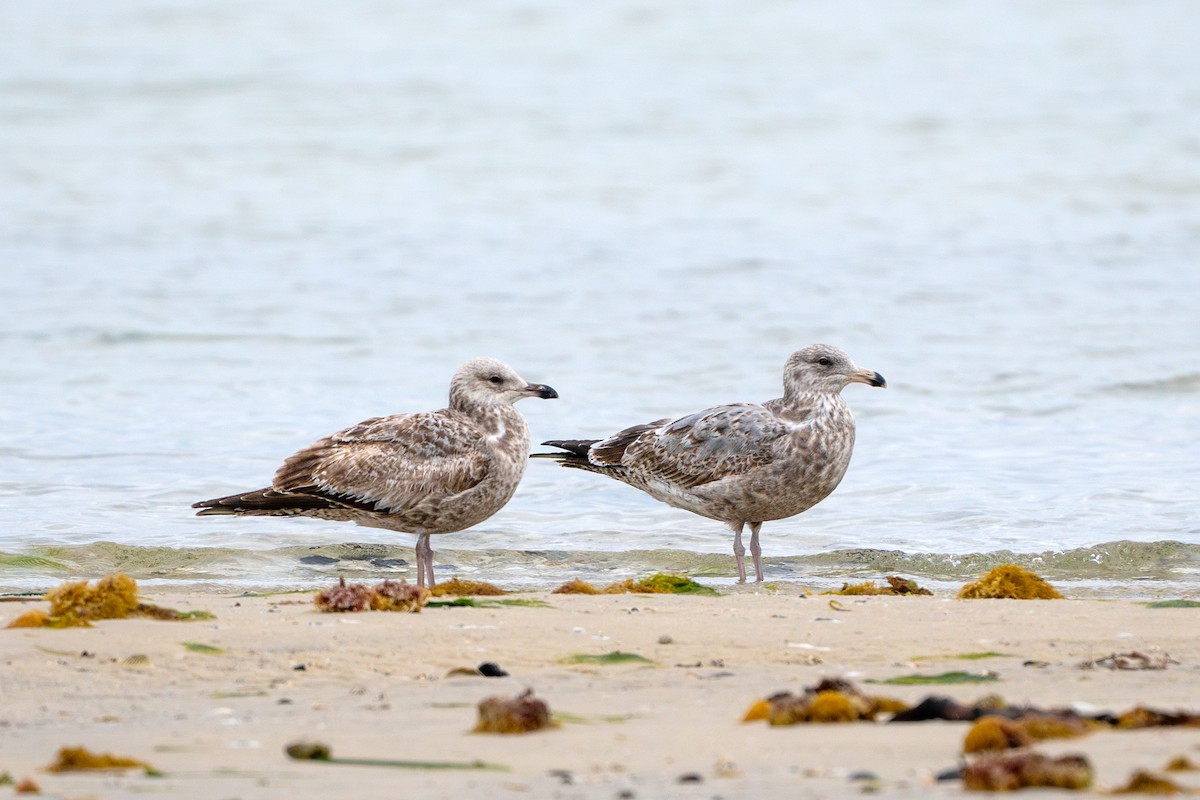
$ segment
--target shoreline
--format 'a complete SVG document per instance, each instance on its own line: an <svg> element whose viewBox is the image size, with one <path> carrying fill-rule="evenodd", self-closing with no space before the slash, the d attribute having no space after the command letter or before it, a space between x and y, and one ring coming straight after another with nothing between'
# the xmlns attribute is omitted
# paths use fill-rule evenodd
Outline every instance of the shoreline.
<svg viewBox="0 0 1200 800"><path fill-rule="evenodd" d="M227 547L179 548L102 542L52 548L30 547L21 554L0 552L0 592L44 592L64 581L124 572L148 588L197 592L319 590L345 576L349 581L415 580L412 546L366 542L324 543L257 549L231 549ZM1173 540L1150 542L1114 540L1083 548L1017 553L1006 550L960 554L917 553L869 548L815 552L796 555L767 554L765 586L786 595L804 589L816 593L838 589L841 585L897 575L913 579L936 593L954 595L960 586L1002 563L1016 563L1043 576L1070 597L1147 599L1200 596L1200 545ZM660 572L685 574L725 593L760 591L752 585L738 587L731 553L665 549L633 551L469 549L446 547L435 552L438 581L456 577L489 581L511 591L550 591L575 577L600 585Z"/></svg>
<svg viewBox="0 0 1200 800"><path fill-rule="evenodd" d="M0 720L0 772L32 777L48 795L129 797L151 791L169 796L308 797L352 791L359 797L391 797L418 791L423 797L836 797L868 791L891 798L965 795L960 781L934 783L934 775L958 764L967 722L808 724L785 727L740 721L751 704L780 690L799 691L825 678L849 678L865 690L913 703L933 693L970 703L988 694L1043 707L1074 705L1117 713L1139 705L1196 712L1200 657L1195 608L1153 608L1126 599L970 600L915 596L837 597L765 592L752 586L715 597L637 594L582 596L531 592L508 596L533 604L424 609L420 614L374 612L335 614L317 612L309 595L244 596L238 593L141 586L141 599L183 611L208 610L217 618L205 621L107 620L89 629L0 629L5 707ZM1157 771L1173 756L1200 761L1200 728L1157 728L1139 731L1107 731L1039 744L1042 753L1084 753L1095 767L1097 787L1118 787L1136 768ZM493 695L513 696L530 687L562 721L556 729L510 736L472 733L478 701ZM340 758L474 761L508 766L508 771L402 769L291 761L283 748L299 739L323 742ZM51 774L41 770L62 746L79 746L147 762L164 775L152 778L136 772ZM1177 663L1156 671L1081 670L1079 662L1136 650L1169 654ZM865 682L954 670L991 671L998 679L986 683L938 686L895 686ZM650 661L608 665L566 663L572 655L632 652ZM46 602L32 599L0 604L0 625ZM504 668L507 678L448 675L487 661ZM1181 784L1200 788L1200 772L1170 773Z"/></svg>

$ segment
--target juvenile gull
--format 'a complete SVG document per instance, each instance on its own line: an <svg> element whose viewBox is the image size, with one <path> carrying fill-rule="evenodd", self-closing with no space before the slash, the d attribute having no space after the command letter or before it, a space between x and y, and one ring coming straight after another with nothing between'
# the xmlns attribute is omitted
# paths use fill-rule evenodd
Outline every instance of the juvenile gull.
<svg viewBox="0 0 1200 800"><path fill-rule="evenodd" d="M787 518L807 510L829 495L838 486L849 464L855 439L854 418L840 391L852 381L882 388L887 385L880 373L861 369L839 348L815 343L796 352L787 361L783 376L784 396L761 404L735 403L713 407L674 420L662 419L628 428L602 440L553 440L542 443L567 451L537 455L558 459L563 466L603 474L638 488L669 505L727 523L735 535L733 544L740 584L746 581L742 532L747 524L751 533L750 547L757 581L763 581L759 532L763 521Z"/></svg>
<svg viewBox="0 0 1200 800"><path fill-rule="evenodd" d="M462 363L450 381L449 407L436 411L372 418L319 440L288 458L275 474L271 487L195 503L199 515L300 516L357 523L362 525L415 534L418 585L435 585L430 535L464 530L489 518L510 500L521 478L531 449L527 423L512 404L526 397L558 398L553 387L528 383L507 365L493 358L478 358Z"/></svg>

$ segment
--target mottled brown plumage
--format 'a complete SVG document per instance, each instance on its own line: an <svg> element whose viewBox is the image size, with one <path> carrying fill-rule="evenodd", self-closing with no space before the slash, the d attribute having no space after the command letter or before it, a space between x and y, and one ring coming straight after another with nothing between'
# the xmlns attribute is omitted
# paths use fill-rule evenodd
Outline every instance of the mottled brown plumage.
<svg viewBox="0 0 1200 800"><path fill-rule="evenodd" d="M275 474L271 487L195 503L199 515L298 516L353 522L417 535L418 585L435 585L429 535L462 530L484 521L509 502L522 476L531 446L526 420L512 405L524 397L556 398L558 394L549 386L527 383L502 361L482 357L462 364L451 381L449 407L437 411L403 414L369 419L319 440L288 458Z"/></svg>
<svg viewBox="0 0 1200 800"><path fill-rule="evenodd" d="M796 352L788 359L784 373L784 396L762 404L736 403L714 407L673 420L664 419L628 428L602 440L553 440L542 443L564 449L565 453L537 454L558 459L564 466L603 474L640 489L663 502L728 524L734 533L734 550L740 582L746 581L741 530L749 524L751 532L750 546L758 582L763 580L759 531L763 521L786 518L803 512L829 495L841 481L851 458L855 434L854 418L840 391L852 381L880 387L887 384L877 372L860 369L842 350L818 343Z"/></svg>

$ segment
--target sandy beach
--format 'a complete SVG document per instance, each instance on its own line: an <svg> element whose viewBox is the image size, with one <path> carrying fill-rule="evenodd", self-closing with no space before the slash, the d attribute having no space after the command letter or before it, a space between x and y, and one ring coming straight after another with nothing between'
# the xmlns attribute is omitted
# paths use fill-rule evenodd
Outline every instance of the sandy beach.
<svg viewBox="0 0 1200 800"><path fill-rule="evenodd" d="M729 798L748 797L953 796L965 793L960 781L935 782L935 776L959 762L967 722L804 724L785 727L741 720L752 702L782 690L797 692L825 677L850 677L864 690L913 703L934 693L969 702L995 692L1010 702L1119 712L1140 705L1165 710L1200 709L1200 641L1195 608L1157 608L1129 599L957 600L947 597L807 597L793 584L772 592L751 586L718 596L520 594L507 597L537 604L426 608L420 613L321 613L309 593L245 596L209 590L143 590L143 599L182 611L209 610L216 619L186 622L106 620L89 629L0 629L0 772L36 781L45 796L70 798L152 796L229 798L382 797ZM1130 731L1108 730L1038 745L1044 753L1083 753L1096 768L1096 789L1115 788L1138 769L1158 771L1174 756L1200 761L1200 729L1177 727ZM529 688L548 703L560 724L554 729L519 735L472 734L478 702L490 695L515 695ZM484 762L504 770L424 769L296 761L284 754L286 745L303 740L325 743L336 758ZM60 746L80 746L144 761L160 771L46 773ZM1152 671L1083 670L1079 662L1130 651L1170 655L1177 663ZM876 684L892 677L952 671L994 672L993 682L942 686ZM571 657L615 652L638 654L649 661L612 664L567 663ZM0 627L45 601L33 599L0 603ZM510 674L503 678L449 674L492 661ZM1177 783L1200 788L1200 772L1174 772Z"/></svg>

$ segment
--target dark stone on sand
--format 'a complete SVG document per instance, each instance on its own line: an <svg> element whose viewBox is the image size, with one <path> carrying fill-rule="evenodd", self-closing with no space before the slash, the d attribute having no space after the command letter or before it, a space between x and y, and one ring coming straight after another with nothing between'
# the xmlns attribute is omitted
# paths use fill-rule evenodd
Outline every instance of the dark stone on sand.
<svg viewBox="0 0 1200 800"><path fill-rule="evenodd" d="M485 662L480 664L477 668L480 674L486 677L507 677L509 673L493 662Z"/></svg>
<svg viewBox="0 0 1200 800"><path fill-rule="evenodd" d="M933 720L972 721L978 717L979 711L973 707L964 705L948 697L940 696L929 696L916 706L904 711L896 713L889 722L913 722Z"/></svg>
<svg viewBox="0 0 1200 800"><path fill-rule="evenodd" d="M562 785L574 785L574 775L570 770L564 769L552 769L547 772L549 777L556 778L559 780Z"/></svg>
<svg viewBox="0 0 1200 800"><path fill-rule="evenodd" d="M340 559L332 557L320 555L310 555L299 558L300 563L312 565L327 565L337 563Z"/></svg>
<svg viewBox="0 0 1200 800"><path fill-rule="evenodd" d="M965 766L961 765L940 771L935 776L935 782L941 782L954 781L961 780Z"/></svg>

